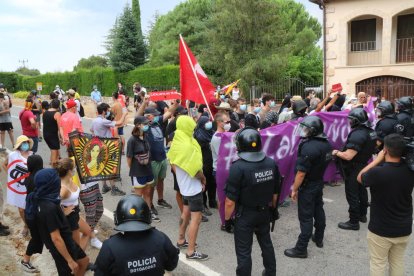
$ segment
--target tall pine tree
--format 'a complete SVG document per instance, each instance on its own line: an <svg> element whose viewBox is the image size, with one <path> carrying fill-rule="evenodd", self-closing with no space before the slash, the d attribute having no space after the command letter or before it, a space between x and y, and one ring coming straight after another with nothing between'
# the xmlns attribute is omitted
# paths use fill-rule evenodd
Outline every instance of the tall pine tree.
<svg viewBox="0 0 414 276"><path fill-rule="evenodd" d="M141 16L139 0L132 0L132 13L137 26L138 42L140 44L142 44L145 50L144 55L145 53L145 59L147 56L147 45L146 45L144 40L145 38L142 32L141 20Z"/></svg>
<svg viewBox="0 0 414 276"><path fill-rule="evenodd" d="M136 22L134 19L131 8L127 4L118 20L117 25L114 29L115 31L111 51L109 54L110 62L112 66L116 71L125 72L132 70L145 63L145 46L142 39L139 39Z"/></svg>

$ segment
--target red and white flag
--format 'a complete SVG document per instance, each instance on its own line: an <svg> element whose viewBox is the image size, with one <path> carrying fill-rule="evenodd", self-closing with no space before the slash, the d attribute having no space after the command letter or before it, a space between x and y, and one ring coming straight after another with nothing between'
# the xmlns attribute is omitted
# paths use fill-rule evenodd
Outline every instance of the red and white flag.
<svg viewBox="0 0 414 276"><path fill-rule="evenodd" d="M193 101L197 103L209 105L208 104L215 100L214 95L215 89L213 85L210 81L191 51L186 44L184 40L180 34L179 52L180 56L180 84L182 97L182 101L189 100Z"/></svg>

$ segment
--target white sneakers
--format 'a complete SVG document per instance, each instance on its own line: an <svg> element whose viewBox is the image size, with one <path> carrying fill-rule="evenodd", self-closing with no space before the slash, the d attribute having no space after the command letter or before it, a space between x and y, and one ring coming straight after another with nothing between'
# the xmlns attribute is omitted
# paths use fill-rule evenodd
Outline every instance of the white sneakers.
<svg viewBox="0 0 414 276"><path fill-rule="evenodd" d="M101 249L102 245L102 243L96 236L94 239L93 237L90 241L91 246L97 249Z"/></svg>

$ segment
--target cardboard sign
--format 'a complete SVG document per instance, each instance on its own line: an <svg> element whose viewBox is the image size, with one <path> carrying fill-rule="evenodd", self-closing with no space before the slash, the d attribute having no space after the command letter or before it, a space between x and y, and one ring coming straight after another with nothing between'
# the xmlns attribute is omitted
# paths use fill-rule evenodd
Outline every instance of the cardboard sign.
<svg viewBox="0 0 414 276"><path fill-rule="evenodd" d="M42 89L43 83L41 82L36 82L36 90L38 91L42 91Z"/></svg>
<svg viewBox="0 0 414 276"><path fill-rule="evenodd" d="M150 100L154 102L161 101L170 100L181 99L181 94L179 93L175 90L168 90L166 91L161 91L151 92L149 93L150 97Z"/></svg>
<svg viewBox="0 0 414 276"><path fill-rule="evenodd" d="M343 88L341 84L342 83L337 83L339 84L333 84L332 86L332 90L333 92L337 92L343 90Z"/></svg>

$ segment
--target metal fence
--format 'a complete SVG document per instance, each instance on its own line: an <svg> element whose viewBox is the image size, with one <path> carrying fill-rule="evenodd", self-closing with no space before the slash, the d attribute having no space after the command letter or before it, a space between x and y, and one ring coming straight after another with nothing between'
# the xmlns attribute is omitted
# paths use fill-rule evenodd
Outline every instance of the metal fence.
<svg viewBox="0 0 414 276"><path fill-rule="evenodd" d="M281 102L285 98L286 94L290 94L291 96L298 95L302 96L304 98L308 90L314 90L317 96L321 98L323 97L323 85L320 83L310 83L304 82L299 79L293 78L287 78L271 83L264 83L260 82L256 83L252 83L250 87L249 100L256 98L260 98L263 93L268 93L274 95L277 102Z"/></svg>
<svg viewBox="0 0 414 276"><path fill-rule="evenodd" d="M405 96L414 96L414 81L409 79L400 77L392 76L377 76L379 77L370 78L362 81L356 84L356 93L363 91L371 95L379 97L384 97L388 100L393 100L400 97Z"/></svg>

